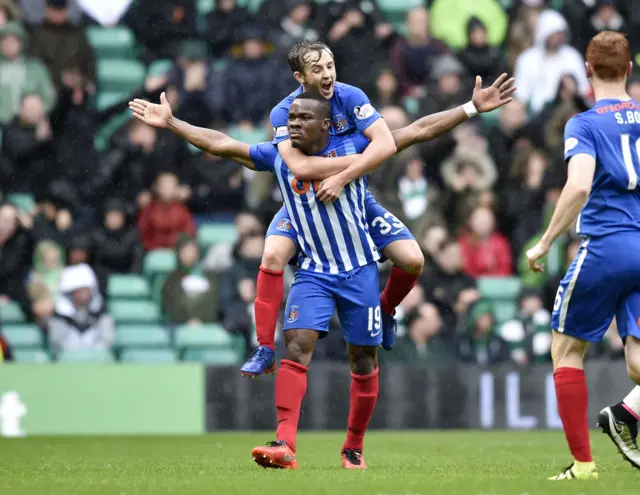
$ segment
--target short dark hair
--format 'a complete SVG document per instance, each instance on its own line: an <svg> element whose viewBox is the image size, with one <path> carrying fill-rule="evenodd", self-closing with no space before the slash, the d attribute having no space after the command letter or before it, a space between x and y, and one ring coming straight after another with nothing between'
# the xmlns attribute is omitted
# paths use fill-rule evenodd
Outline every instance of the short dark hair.
<svg viewBox="0 0 640 495"><path fill-rule="evenodd" d="M324 111L323 118L329 118L331 114L331 105L328 99L324 98L323 96L316 92L310 91L299 93L294 100L312 100L317 102L321 107Z"/></svg>
<svg viewBox="0 0 640 495"><path fill-rule="evenodd" d="M333 57L333 54L329 47L324 43L320 41L315 41L303 40L294 45L289 52L288 57L288 63L292 72L303 72L307 64L319 61L322 55L323 51L328 51Z"/></svg>

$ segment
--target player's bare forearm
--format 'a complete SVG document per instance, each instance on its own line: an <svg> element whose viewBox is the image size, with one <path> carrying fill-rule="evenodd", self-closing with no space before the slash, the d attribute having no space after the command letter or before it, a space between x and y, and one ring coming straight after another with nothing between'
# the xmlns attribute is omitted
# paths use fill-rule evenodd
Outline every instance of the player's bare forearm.
<svg viewBox="0 0 640 495"><path fill-rule="evenodd" d="M349 167L337 175L342 181L344 185L369 173L397 152L397 149L393 135L386 124L383 119L379 119L364 132L365 136L370 139L370 143L360 157Z"/></svg>
<svg viewBox="0 0 640 495"><path fill-rule="evenodd" d="M234 139L221 132L211 129L194 126L174 117L168 121L167 128L175 134L201 150L220 157L230 158L253 170L255 169L249 152L250 146Z"/></svg>
<svg viewBox="0 0 640 495"><path fill-rule="evenodd" d="M278 143L278 150L287 166L291 170L295 177L301 180L323 180L339 173L345 170L355 162L361 155L357 154L340 157L329 157L308 156L297 149L293 148L289 139Z"/></svg>
<svg viewBox="0 0 640 495"><path fill-rule="evenodd" d="M549 225L541 240L544 245L548 247L552 246L559 236L565 232L573 223L576 219L585 203L589 195L589 191L583 187L568 182L565 186L559 199Z"/></svg>
<svg viewBox="0 0 640 495"><path fill-rule="evenodd" d="M425 116L407 126L392 132L398 152L401 151L415 144L428 141L448 132L470 119L462 106L452 109Z"/></svg>

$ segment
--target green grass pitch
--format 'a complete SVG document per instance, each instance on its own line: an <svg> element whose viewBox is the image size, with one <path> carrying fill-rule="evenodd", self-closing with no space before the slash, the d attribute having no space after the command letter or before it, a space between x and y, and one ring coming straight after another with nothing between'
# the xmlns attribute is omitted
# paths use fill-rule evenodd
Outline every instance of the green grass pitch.
<svg viewBox="0 0 640 495"><path fill-rule="evenodd" d="M300 468L296 471L263 470L250 461L251 448L270 439L270 432L246 434L226 433L195 437L104 437L100 438L64 437L13 439L0 439L0 494L57 495L87 494L106 495L167 494L248 495L326 494L373 495L466 495L603 494L630 495L640 493L640 473L623 462L608 439L595 431L592 435L595 459L598 464L600 479L595 482L548 482L545 478L560 471L570 460L562 432L373 432L368 435L365 454L370 469L366 472L341 470L339 453L344 433L303 433L299 439L298 454Z"/></svg>

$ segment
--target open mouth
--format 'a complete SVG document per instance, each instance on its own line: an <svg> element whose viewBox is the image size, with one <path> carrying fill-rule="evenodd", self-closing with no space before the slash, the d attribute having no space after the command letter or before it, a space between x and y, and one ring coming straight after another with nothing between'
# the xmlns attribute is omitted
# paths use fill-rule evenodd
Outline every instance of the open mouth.
<svg viewBox="0 0 640 495"><path fill-rule="evenodd" d="M328 94L331 92L333 85L333 81L327 81L329 82L322 83L321 88L322 93L327 94Z"/></svg>

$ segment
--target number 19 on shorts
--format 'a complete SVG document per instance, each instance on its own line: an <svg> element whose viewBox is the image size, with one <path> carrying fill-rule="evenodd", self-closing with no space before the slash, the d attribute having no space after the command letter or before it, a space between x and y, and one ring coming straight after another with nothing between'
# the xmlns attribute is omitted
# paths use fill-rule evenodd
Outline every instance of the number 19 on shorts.
<svg viewBox="0 0 640 495"><path fill-rule="evenodd" d="M378 334L380 330L381 324L381 311L380 306L374 307L368 307L368 323L367 328L370 333L374 336Z"/></svg>

